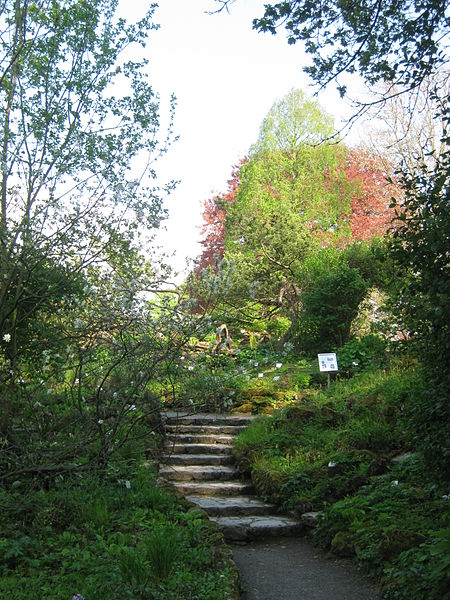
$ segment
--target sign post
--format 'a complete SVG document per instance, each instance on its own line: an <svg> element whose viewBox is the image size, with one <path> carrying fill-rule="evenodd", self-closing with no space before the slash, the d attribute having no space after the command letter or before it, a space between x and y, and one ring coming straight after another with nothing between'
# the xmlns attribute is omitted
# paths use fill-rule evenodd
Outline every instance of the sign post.
<svg viewBox="0 0 450 600"><path fill-rule="evenodd" d="M338 372L338 367L337 358L335 353L323 353L318 355L319 368L320 372L327 372L328 376L328 387L330 387L330 372Z"/></svg>

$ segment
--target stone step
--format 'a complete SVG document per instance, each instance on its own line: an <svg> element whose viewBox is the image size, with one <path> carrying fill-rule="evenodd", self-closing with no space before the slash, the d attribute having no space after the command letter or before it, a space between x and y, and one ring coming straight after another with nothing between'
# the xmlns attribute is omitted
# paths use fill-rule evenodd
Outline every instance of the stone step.
<svg viewBox="0 0 450 600"><path fill-rule="evenodd" d="M200 425L184 424L181 422L178 424L170 425L166 425L166 432L173 434L205 434L228 435L235 435L244 430L247 426L239 425Z"/></svg>
<svg viewBox="0 0 450 600"><path fill-rule="evenodd" d="M232 444L180 444L175 442L175 443L166 445L166 451L170 453L181 454L221 454L219 455L230 454L231 456L232 450Z"/></svg>
<svg viewBox="0 0 450 600"><path fill-rule="evenodd" d="M168 434L166 437L168 443L175 442L179 444L195 443L212 444L231 444L233 440L233 436L227 435L219 435L185 434Z"/></svg>
<svg viewBox="0 0 450 600"><path fill-rule="evenodd" d="M159 471L159 476L171 481L223 481L235 479L237 477L238 473L235 467L225 466L206 466L176 465L172 465L170 466L162 466Z"/></svg>
<svg viewBox="0 0 450 600"><path fill-rule="evenodd" d="M187 495L186 499L197 505L200 508L206 511L211 516L247 516L251 515L258 516L271 514L275 511L274 507L254 497L244 496L223 497L221 496L212 497L208 496L201 496Z"/></svg>
<svg viewBox="0 0 450 600"><path fill-rule="evenodd" d="M172 485L182 493L188 495L215 496L238 496L246 494L250 494L254 492L253 485L249 482L236 481L210 482L190 482L172 481Z"/></svg>
<svg viewBox="0 0 450 600"><path fill-rule="evenodd" d="M227 516L221 517L211 516L210 519L218 524L222 531L227 541L249 541L269 537L278 536L276 537L295 535L303 532L303 525L297 521L288 517L278 516L235 516L231 517Z"/></svg>
<svg viewBox="0 0 450 600"><path fill-rule="evenodd" d="M229 454L220 455L222 454L172 454L163 457L161 462L165 464L186 465L231 465L234 461L233 456Z"/></svg>
<svg viewBox="0 0 450 600"><path fill-rule="evenodd" d="M225 415L169 413L165 415L166 431L166 455L163 459L159 473L160 477L184 494L188 500L203 510L219 525L227 541L250 541L266 537L295 535L307 529L306 523L288 517L275 515L276 508L253 496L254 490L251 483L240 481L238 470L233 466L232 445L234 435L243 430L252 420L251 416L235 416Z"/></svg>
<svg viewBox="0 0 450 600"><path fill-rule="evenodd" d="M251 415L220 415L204 413L193 414L183 413L168 412L161 414L167 425L179 424L188 425L216 425L214 426L229 425L248 426L255 417Z"/></svg>

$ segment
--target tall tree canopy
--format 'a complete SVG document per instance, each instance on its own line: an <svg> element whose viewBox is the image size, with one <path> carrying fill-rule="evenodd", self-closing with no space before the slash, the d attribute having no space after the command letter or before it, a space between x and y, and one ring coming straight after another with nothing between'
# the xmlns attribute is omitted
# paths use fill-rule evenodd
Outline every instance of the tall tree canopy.
<svg viewBox="0 0 450 600"><path fill-rule="evenodd" d="M13 363L22 340L18 339L18 328L26 327L33 315L47 307L53 306L75 276L102 265L110 273L115 271L114 248L124 257L125 248L132 249L139 231L155 229L164 215L161 209L161 195L151 184L154 174L151 164L160 150L156 137L159 128L158 101L144 73L145 60L131 60L125 55L128 48L143 46L152 28L153 5L141 21L131 26L116 17L117 0L40 0L32 3L25 0L4 0L0 19L0 155L2 167L0 178L0 333L12 338L5 349ZM146 169L136 170L137 160L146 164Z"/></svg>
<svg viewBox="0 0 450 600"><path fill-rule="evenodd" d="M15 468L39 473L76 468L85 460L104 461L130 434L143 417L131 410L151 376L180 341L181 317L177 320L177 343L170 345L170 319L174 312L169 302L152 312L148 293L157 290L164 271L153 262L151 239L165 213L161 204L171 185L164 189L156 188L154 163L173 137L170 128L159 143L159 101L150 84L142 51L153 28L154 5L150 5L146 16L132 25L116 15L117 0L5 0L0 3L0 433L2 440L1 472L14 477ZM168 333L162 341L157 335L162 329ZM36 401L44 395L45 406Z"/></svg>
<svg viewBox="0 0 450 600"><path fill-rule="evenodd" d="M278 28L284 26L290 45L299 41L304 42L305 51L312 56L312 64L304 68L321 87L333 80L337 81L342 95L347 91L344 84L339 84L339 76L344 73L358 73L370 84L386 81L406 89L416 88L431 74L448 61L446 45L449 33L448 1L443 0L328 0L320 3L310 0L284 0L280 2L264 3L264 15L254 19L253 26L256 30L276 34ZM221 5L220 11L237 0L214 0Z"/></svg>
<svg viewBox="0 0 450 600"><path fill-rule="evenodd" d="M227 192L205 203L205 249L200 260L200 267L210 265L217 269L217 260L224 257L228 265L232 265L231 286L226 295L227 307L234 306L245 320L281 313L288 316L292 325L292 334L298 327L307 289L311 290L312 272L324 273L325 263L333 264L333 272L327 273L330 291L345 277L354 290L345 297L353 300L347 304L345 323L338 316L333 322L336 326L331 338L334 344L348 335L352 315L367 287L367 282L332 249L340 249L357 240L368 240L385 232L389 218L390 189L379 164L374 159L361 151L349 151L344 145L327 142L333 135L332 120L317 103L309 98L300 90L291 90L284 98L274 103L261 125L259 137L250 150L249 156L234 173ZM327 247L332 247L320 267L310 258ZM309 327L308 335L323 335L317 330L315 316L314 325Z"/></svg>

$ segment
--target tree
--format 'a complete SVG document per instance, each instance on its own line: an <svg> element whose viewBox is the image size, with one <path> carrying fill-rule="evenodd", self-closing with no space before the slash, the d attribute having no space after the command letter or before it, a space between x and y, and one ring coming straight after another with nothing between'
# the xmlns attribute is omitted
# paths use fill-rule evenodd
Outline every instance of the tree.
<svg viewBox="0 0 450 600"><path fill-rule="evenodd" d="M240 182L235 194L235 201L228 207L225 225L225 257L234 262L236 275L235 284L236 297L258 302L269 309L282 306L294 315L298 301L298 278L299 266L311 249L332 232L336 236L347 227L341 216L348 211L350 203L349 195L341 194L343 180L339 173L339 158L343 151L338 145L318 142L333 134L331 119L320 109L317 102L312 101L299 90L292 90L283 99L275 103L262 123L258 140L250 150L249 159L241 167L239 174Z"/></svg>
<svg viewBox="0 0 450 600"><path fill-rule="evenodd" d="M387 100L383 107L374 107L369 113L372 117L372 127L367 138L363 143L370 153L379 157L379 161L384 165L389 164L391 168L412 174L424 163L431 172L439 158L446 150L445 136L446 120L446 108L450 91L450 71L441 70L426 79L416 93L400 93Z"/></svg>
<svg viewBox="0 0 450 600"><path fill-rule="evenodd" d="M144 420L146 411L131 414L131 407L151 376L179 347L181 337L166 335L174 343L165 347L157 335L165 322L180 330L180 314L169 302L161 305L155 296L168 270L151 263L151 239L165 213L161 205L172 184L160 189L155 186L154 162L173 140L171 126L161 144L157 139L159 132L159 102L145 74L146 59L131 59L130 48L138 58L152 28L155 5L151 5L145 17L132 25L116 17L117 0L4 0L0 17L0 150L2 170L0 177L0 392L0 428L6 464L41 472L63 469L87 460L105 460L128 436L126 428ZM68 428L76 441L67 440ZM61 406L75 410L69 415Z"/></svg>
<svg viewBox="0 0 450 600"><path fill-rule="evenodd" d="M394 213L390 206L393 195L399 192L400 186L395 184L393 169L387 160L361 149L350 149L347 153L344 163L344 172L347 180L353 184L355 191L351 203L351 212L349 216L349 223L351 231L351 240L367 241L375 237L382 237L389 229Z"/></svg>
<svg viewBox="0 0 450 600"><path fill-rule="evenodd" d="M397 212L397 228L393 233L391 248L399 276L399 287L396 298L397 311L407 328L411 338L410 343L420 359L424 368L425 388L416 401L413 412L416 436L424 449L428 464L445 477L449 476L450 440L450 412L448 400L450 393L450 373L442 364L450 350L450 332L448 316L448 306L450 294L449 242L450 236L450 201L449 194L450 153L447 149L438 159L432 172L423 164L420 169L404 178L405 197L402 202L393 202ZM448 147L449 138L448 133L444 139Z"/></svg>
<svg viewBox="0 0 450 600"><path fill-rule="evenodd" d="M245 163L245 159L241 161L240 166L233 168L232 174L228 184L228 189L226 193L220 194L206 200L204 204L203 221L201 232L205 237L202 241L203 250L198 262L195 272L199 273L208 266L213 266L219 262L223 257L224 252L225 224L226 215L229 207L234 203L237 191L240 181L240 167Z"/></svg>
<svg viewBox="0 0 450 600"><path fill-rule="evenodd" d="M304 68L321 86L325 86L332 80L337 80L341 74L357 72L371 85L381 81L388 81L409 89L415 88L440 65L448 60L445 50L445 42L448 32L447 2L443 0L424 0L417 2L410 0L372 0L342 1L330 0L319 3L308 0L290 0L264 4L264 16L254 19L253 26L257 31L275 33L280 25L285 27L290 45L303 41L307 52L312 56L313 64ZM235 0L214 0L221 5L219 11L231 5ZM342 95L347 91L343 84L340 88Z"/></svg>

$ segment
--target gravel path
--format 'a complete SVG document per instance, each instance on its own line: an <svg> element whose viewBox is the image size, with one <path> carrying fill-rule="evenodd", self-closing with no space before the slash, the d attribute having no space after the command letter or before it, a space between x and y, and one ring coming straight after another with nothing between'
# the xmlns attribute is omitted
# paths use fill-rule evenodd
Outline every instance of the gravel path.
<svg viewBox="0 0 450 600"><path fill-rule="evenodd" d="M379 600L380 593L377 587L365 577L358 573L353 564L343 559L328 558L311 544L306 538L280 538L240 545L233 545L233 556L240 573L243 591L242 600Z"/></svg>

